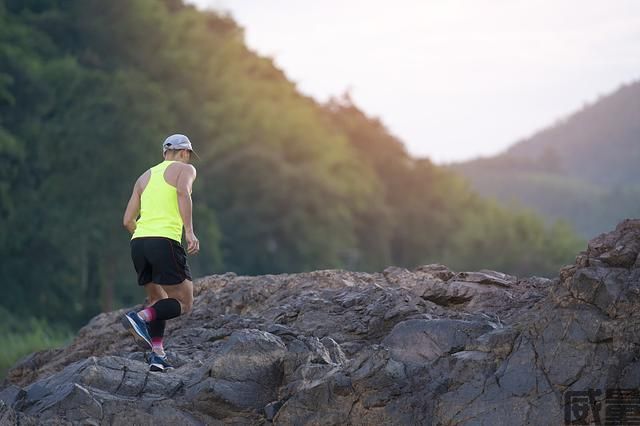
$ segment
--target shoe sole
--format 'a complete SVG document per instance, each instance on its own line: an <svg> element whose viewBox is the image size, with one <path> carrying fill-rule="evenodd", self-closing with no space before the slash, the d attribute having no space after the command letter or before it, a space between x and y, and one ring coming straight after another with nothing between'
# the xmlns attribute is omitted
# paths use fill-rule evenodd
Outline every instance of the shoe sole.
<svg viewBox="0 0 640 426"><path fill-rule="evenodd" d="M163 367L162 365L158 364L150 364L150 371L157 372L163 372L173 370L173 367Z"/></svg>
<svg viewBox="0 0 640 426"><path fill-rule="evenodd" d="M134 322L126 314L121 320L123 327L131 333L139 347L143 349L147 349L152 348L152 344L145 339L145 338L138 334L135 328Z"/></svg>

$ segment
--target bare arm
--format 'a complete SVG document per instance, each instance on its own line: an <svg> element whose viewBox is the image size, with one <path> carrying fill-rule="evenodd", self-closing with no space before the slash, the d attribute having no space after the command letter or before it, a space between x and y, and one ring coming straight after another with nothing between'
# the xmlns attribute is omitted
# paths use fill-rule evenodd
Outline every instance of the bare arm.
<svg viewBox="0 0 640 426"><path fill-rule="evenodd" d="M176 187L177 191L179 209L185 230L185 237L187 241L187 250L189 254L196 254L199 250L199 242L195 235L194 231L192 215L192 197L191 199L192 185L196 178L196 169L191 165L186 165L180 173L178 179Z"/></svg>
<svg viewBox="0 0 640 426"><path fill-rule="evenodd" d="M136 182L133 189L132 194L127 205L123 218L123 225L132 235L136 228L136 220L140 212L141 181L141 176Z"/></svg>

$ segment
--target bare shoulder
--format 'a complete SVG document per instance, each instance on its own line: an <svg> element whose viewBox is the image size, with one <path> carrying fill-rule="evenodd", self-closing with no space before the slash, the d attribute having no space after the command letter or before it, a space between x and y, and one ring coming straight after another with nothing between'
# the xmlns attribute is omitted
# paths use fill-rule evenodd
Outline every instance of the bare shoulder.
<svg viewBox="0 0 640 426"><path fill-rule="evenodd" d="M139 176L138 181L138 182L142 182L149 179L151 174L151 170L149 169L147 169L144 173Z"/></svg>
<svg viewBox="0 0 640 426"><path fill-rule="evenodd" d="M142 192L148 183L150 179L151 173L150 169L148 169L138 178L135 184L135 188L136 188L141 192Z"/></svg>
<svg viewBox="0 0 640 426"><path fill-rule="evenodd" d="M184 173L190 176L191 176L195 177L197 173L195 167L191 164L184 163L180 163L180 169L181 173Z"/></svg>

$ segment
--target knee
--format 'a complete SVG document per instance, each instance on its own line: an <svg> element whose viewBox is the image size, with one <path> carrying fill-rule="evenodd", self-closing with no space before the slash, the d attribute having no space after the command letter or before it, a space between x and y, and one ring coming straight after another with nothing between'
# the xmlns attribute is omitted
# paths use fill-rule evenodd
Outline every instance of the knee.
<svg viewBox="0 0 640 426"><path fill-rule="evenodd" d="M145 286L145 288L147 295L145 303L145 306L151 306L160 300L164 299L168 297L165 291L162 289L160 285L154 283L150 283Z"/></svg>
<svg viewBox="0 0 640 426"><path fill-rule="evenodd" d="M164 296L163 298L163 295L158 295L154 296L148 296L145 302L145 306L150 307L148 306L152 306L159 301L168 297Z"/></svg>

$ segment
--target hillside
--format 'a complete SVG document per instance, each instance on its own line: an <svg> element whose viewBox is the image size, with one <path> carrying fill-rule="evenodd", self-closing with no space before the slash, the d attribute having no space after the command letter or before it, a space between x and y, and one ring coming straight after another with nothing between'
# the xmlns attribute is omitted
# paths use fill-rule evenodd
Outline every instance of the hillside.
<svg viewBox="0 0 640 426"><path fill-rule="evenodd" d="M549 227L529 211L509 211L474 194L458 176L424 159L413 159L377 118L368 117L346 98L322 104L299 93L294 83L268 58L259 56L246 47L243 30L229 16L198 10L178 0L34 0L18 1L0 0L0 280L6 293L0 304L14 315L37 316L49 323L78 327L97 313L136 303L140 298L129 255L129 236L120 221L136 177L162 160L160 144L169 133L184 133L190 137L201 157L194 189L194 226L202 248L199 255L189 259L195 276L229 272L246 275L299 272L330 268L373 271L392 265L408 267L429 263L445 263L459 269L492 268L514 274L550 276L563 264L569 262L582 241L562 225Z"/></svg>
<svg viewBox="0 0 640 426"><path fill-rule="evenodd" d="M613 93L602 97L592 104L586 106L580 111L535 134L530 138L520 142L508 149L503 157L512 159L521 158L539 163L542 168L560 175L605 187L615 187L631 185L640 183L640 170L637 166L640 162L640 80L621 87Z"/></svg>
<svg viewBox="0 0 640 426"><path fill-rule="evenodd" d="M640 170L637 166L640 161L640 81L624 86L549 127L514 145L502 154L453 165L453 169L464 174L481 194L498 199L505 203L516 202L533 209L551 220L563 219L569 221L584 237L591 237L606 230L625 217L636 217L640 215Z"/></svg>
<svg viewBox="0 0 640 426"><path fill-rule="evenodd" d="M67 347L35 353L17 364L0 387L0 424L83 424L108 425L296 424L499 425L591 423L598 415L609 424L625 424L623 412L610 405L611 390L637 388L640 366L637 362L640 259L640 220L626 221L590 243L573 264L562 269L557 279L519 278L493 271L455 272L442 265L426 265L414 269L388 268L381 273L360 273L334 270L250 277L227 274L198 279L193 313L168 322L168 355L177 368L166 373L149 372L142 353L118 321L124 310L97 315ZM592 389L593 403L582 410L564 404Z"/></svg>

